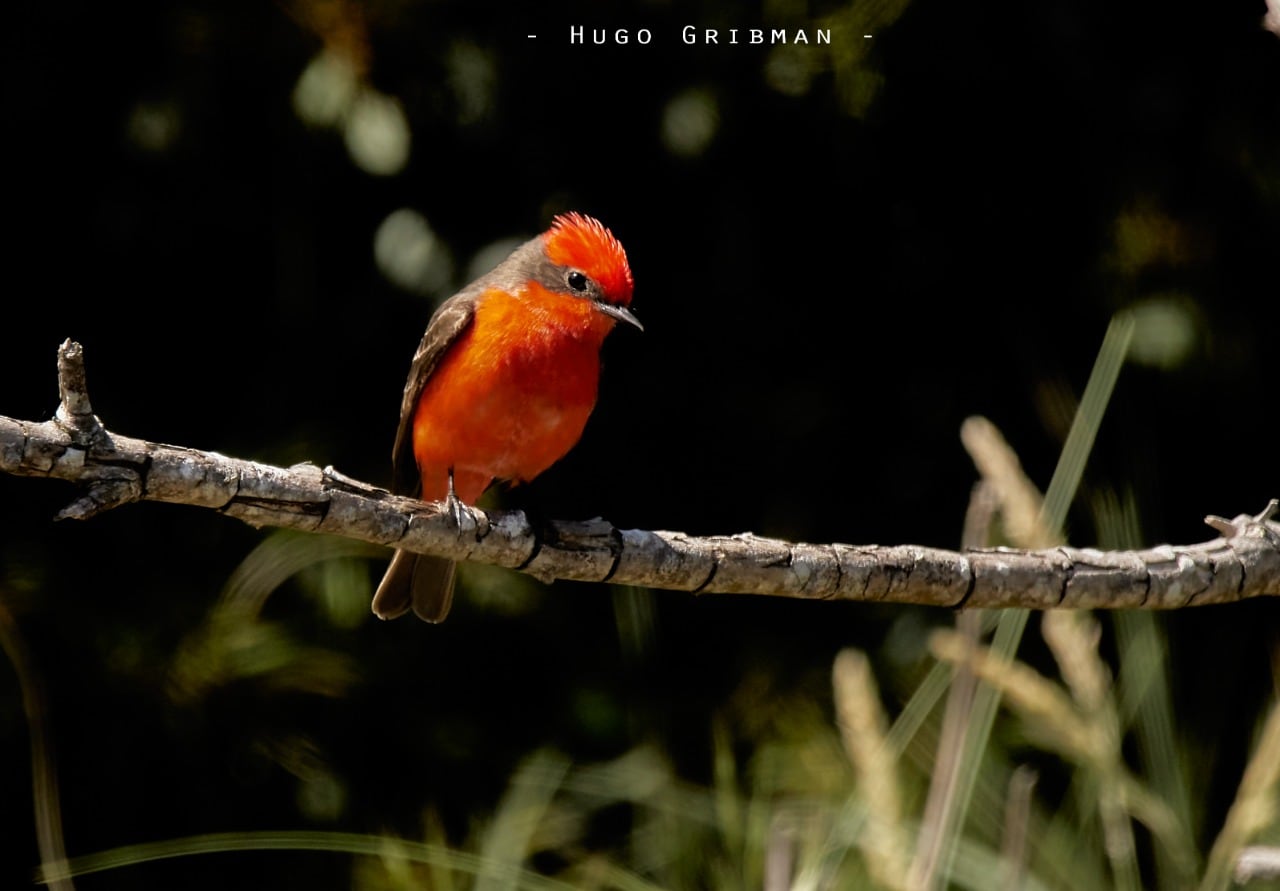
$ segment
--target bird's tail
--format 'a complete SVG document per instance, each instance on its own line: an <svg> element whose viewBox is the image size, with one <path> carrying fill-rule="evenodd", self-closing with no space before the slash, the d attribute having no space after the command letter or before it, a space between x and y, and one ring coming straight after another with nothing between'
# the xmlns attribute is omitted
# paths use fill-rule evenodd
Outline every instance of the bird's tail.
<svg viewBox="0 0 1280 891"><path fill-rule="evenodd" d="M419 618L427 622L436 623L443 621L449 612L453 596L456 562L397 549L373 598L372 611L380 618L385 620L397 618L412 609Z"/></svg>

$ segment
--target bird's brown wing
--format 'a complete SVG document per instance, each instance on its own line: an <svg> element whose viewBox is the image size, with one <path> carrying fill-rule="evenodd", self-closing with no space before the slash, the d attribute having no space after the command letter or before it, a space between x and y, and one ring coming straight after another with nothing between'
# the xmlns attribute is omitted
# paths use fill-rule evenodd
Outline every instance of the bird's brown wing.
<svg viewBox="0 0 1280 891"><path fill-rule="evenodd" d="M433 315L413 360L403 395L400 419L393 454L393 490L396 494L421 497L421 482L413 446L413 426L418 402L427 383L451 348L465 333L474 318L477 300L490 289L515 294L526 280L549 281L548 261L540 239L533 239L519 247L505 261L449 299ZM446 559L397 551L373 599L373 612L383 619L391 619L408 612L410 608L424 621L437 622L444 620L451 605L456 565Z"/></svg>
<svg viewBox="0 0 1280 891"><path fill-rule="evenodd" d="M421 493L420 475L414 454L413 429L417 404L426 384L450 348L467 329L474 317L477 291L469 288L449 299L434 314L413 359L403 395L399 424L393 452L393 492L417 498ZM451 561L397 550L373 598L372 611L383 619L395 618L413 609L427 622L440 622L447 615L452 598L455 566Z"/></svg>
<svg viewBox="0 0 1280 891"><path fill-rule="evenodd" d="M418 498L420 494L420 479L413 448L413 423L417 404L424 388L445 354L469 326L474 317L477 293L471 289L466 289L443 303L432 317L413 359L403 395L399 423L393 453L393 493Z"/></svg>

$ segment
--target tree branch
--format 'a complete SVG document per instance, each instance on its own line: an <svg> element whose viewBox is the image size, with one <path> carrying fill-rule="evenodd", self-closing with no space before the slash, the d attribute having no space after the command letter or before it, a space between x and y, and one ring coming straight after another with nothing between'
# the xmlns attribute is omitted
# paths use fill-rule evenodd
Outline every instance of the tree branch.
<svg viewBox="0 0 1280 891"><path fill-rule="evenodd" d="M207 452L133 439L109 432L91 412L80 345L67 340L60 348L58 365L62 402L54 419L43 423L0 418L0 471L22 476L52 477L82 484L85 490L57 518L85 519L122 504L145 499L211 508L256 526L278 526L337 535L453 559L486 563L527 572L539 578L596 581L706 593L744 593L805 599L911 603L951 607L1178 608L1280 594L1280 527L1275 499L1258 515L1206 519L1223 536L1204 544L1111 552L1065 547L1031 551L1002 548L954 552L924 547L793 543L751 535L693 537L677 532L618 529L602 519L534 525L523 512L476 512L477 527L458 530L443 505L394 496L382 489L309 464L281 468Z"/></svg>

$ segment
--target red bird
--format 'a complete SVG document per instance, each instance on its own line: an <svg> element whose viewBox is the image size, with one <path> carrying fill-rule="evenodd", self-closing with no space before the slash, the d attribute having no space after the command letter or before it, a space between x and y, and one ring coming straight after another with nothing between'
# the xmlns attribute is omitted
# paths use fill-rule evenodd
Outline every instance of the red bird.
<svg viewBox="0 0 1280 891"><path fill-rule="evenodd" d="M494 481L529 482L566 454L577 443L596 401L602 343L618 320L643 328L629 309L633 290L633 277L622 245L599 221L573 212L555 217L548 231L518 247L506 260L442 304L432 317L412 363L403 396L399 426L393 453L394 492L432 501L448 500L457 517L461 504L472 505ZM372 611L382 619L396 618L411 609L427 622L441 622L450 610L456 565L450 560L397 550L373 599Z"/></svg>

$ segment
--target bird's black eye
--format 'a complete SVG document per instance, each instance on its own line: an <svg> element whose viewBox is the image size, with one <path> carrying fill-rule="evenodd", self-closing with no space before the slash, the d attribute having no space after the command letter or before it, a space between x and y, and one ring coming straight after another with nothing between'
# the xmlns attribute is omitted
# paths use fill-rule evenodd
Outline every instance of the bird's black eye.
<svg viewBox="0 0 1280 891"><path fill-rule="evenodd" d="M589 280L585 274L577 270L573 270L568 273L566 280L571 290L578 292L584 292L588 290Z"/></svg>

